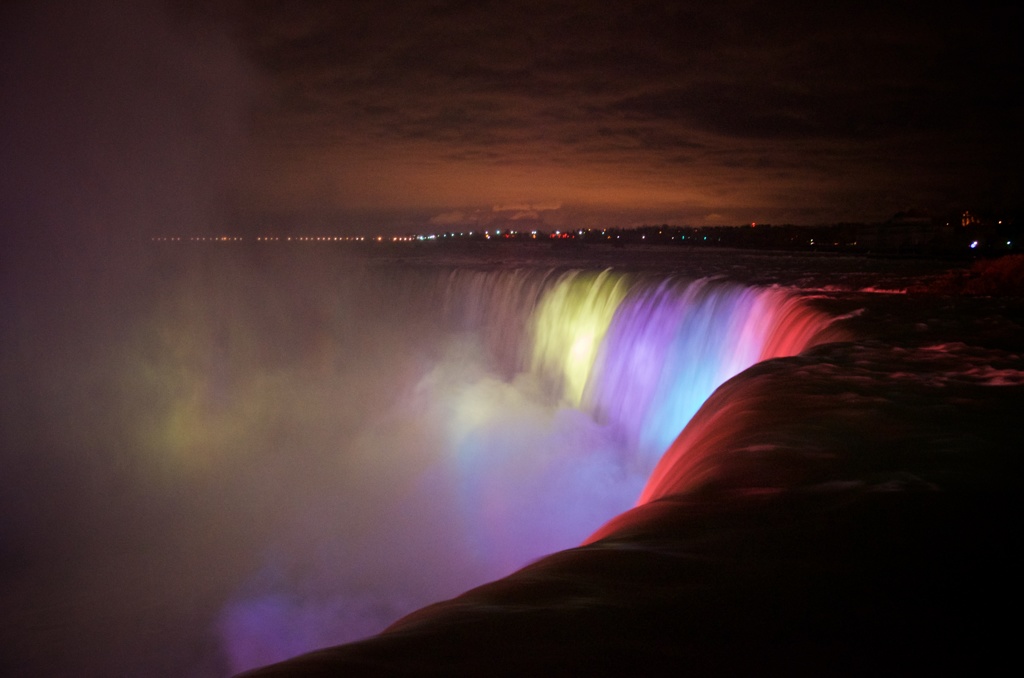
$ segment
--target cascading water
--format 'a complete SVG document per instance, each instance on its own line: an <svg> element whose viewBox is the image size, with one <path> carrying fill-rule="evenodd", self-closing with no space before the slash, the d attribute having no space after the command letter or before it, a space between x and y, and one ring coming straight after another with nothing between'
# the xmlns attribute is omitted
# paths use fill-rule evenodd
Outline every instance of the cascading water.
<svg viewBox="0 0 1024 678"><path fill-rule="evenodd" d="M480 333L503 373L527 373L543 384L545 392L567 407L576 408L612 428L626 445L640 452L643 466L649 470L709 395L726 380L758 361L795 354L821 341L836 338L830 333L831 319L785 289L752 287L720 280L645 277L606 270L600 272L515 269L511 271L453 273L443 306L459 318L459 327Z"/></svg>
<svg viewBox="0 0 1024 678"><path fill-rule="evenodd" d="M388 415L369 425L356 446L365 462L352 467L368 487L388 487L388 492L363 498L394 525L358 537L318 536L339 545L322 557L326 569L343 561L353 572L327 596L336 608L381 609L380 626L413 607L504 575L540 556L579 544L605 522L633 506L659 458L708 396L723 382L759 360L796 353L829 337L831 319L789 291L708 279L695 280L613 270L524 267L483 270L467 267L402 269L384 268L369 289L380 291L400 327L415 328L414 340L425 353L411 362L420 366ZM276 638L286 635L278 627L301 628L310 617L320 643L325 631L320 600L280 607L280 589L234 602L227 612L225 634L230 648L264 646L245 637ZM392 579L414 579L398 565L412 554L422 562L416 578L425 574L434 582L425 592L391 581L384 592L366 591L364 569L398 568ZM339 641L355 639L373 623L350 618L330 630ZM350 553L393 553L381 562L354 563ZM247 659L243 650L236 663L240 667L271 660L266 654ZM322 507L311 512L325 515L354 509ZM294 642L279 650L282 656L298 651ZM378 605L366 605L367 596L381 598Z"/></svg>
<svg viewBox="0 0 1024 678"><path fill-rule="evenodd" d="M382 674L525 675L729 673L868 674L883 666L970 670L1004 631L1003 615L991 615L981 642L962 644L978 621L961 614L979 599L999 601L1015 575L1005 563L1005 534L990 517L1010 514L1016 432L1010 423L1023 398L1019 352L976 347L930 327L936 302L902 319L918 298L826 297L831 305L855 310L839 317L865 341L846 335L800 291L632 272L519 268L514 270L420 272L421 308L440 309L427 333L443 346L398 411L417 417L433 435L388 450L419 459L428 447L434 456L424 493L410 497L399 519L429 531L441 523L455 530L444 542L444 568L421 568L434 580L467 563L479 565L450 598L414 611L364 642L345 644L254 673L269 676L375 670ZM987 328L1002 300L975 316ZM905 323L897 341L883 336L898 317ZM410 549L420 566L432 553L419 543ZM353 639L332 629L334 644Z"/></svg>
<svg viewBox="0 0 1024 678"><path fill-rule="evenodd" d="M544 555L579 544L605 522L634 505L658 459L696 410L720 383L758 360L792 354L829 337L830 319L792 292L708 279L690 280L638 272L529 266L502 268L411 266L352 260L347 268L316 260L261 262L276 273L265 280L248 262L218 259L214 265L187 268L155 290L142 318L109 353L119 361L119 387L134 394L121 417L134 425L140 472L173 503L200 493L208 523L221 525L221 539L245 535L247 555L240 554L222 578L233 593L218 613L222 650L236 671L325 645L365 637L413 609L500 577Z"/></svg>

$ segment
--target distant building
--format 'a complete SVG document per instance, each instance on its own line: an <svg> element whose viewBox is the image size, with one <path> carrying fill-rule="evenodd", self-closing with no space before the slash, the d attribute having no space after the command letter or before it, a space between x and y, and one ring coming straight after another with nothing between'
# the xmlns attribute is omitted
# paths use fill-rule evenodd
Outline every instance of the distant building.
<svg viewBox="0 0 1024 678"><path fill-rule="evenodd" d="M966 227L977 224L979 225L982 223L981 219L977 216L965 210L961 216L961 226Z"/></svg>

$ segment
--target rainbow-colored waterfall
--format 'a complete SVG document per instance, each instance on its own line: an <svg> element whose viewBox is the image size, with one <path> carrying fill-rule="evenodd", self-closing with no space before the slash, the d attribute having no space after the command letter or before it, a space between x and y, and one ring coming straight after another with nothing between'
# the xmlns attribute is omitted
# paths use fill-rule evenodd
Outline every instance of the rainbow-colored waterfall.
<svg viewBox="0 0 1024 678"><path fill-rule="evenodd" d="M277 551L222 616L224 641L240 667L265 662L324 644L322 633L336 642L358 638L423 605L508 574L539 557L578 545L602 526L635 505L658 462L701 405L722 383L759 360L794 354L831 337L831 319L793 291L728 282L606 270L541 267L483 269L391 267L370 276L346 310L363 309L377 325L366 341L346 329L355 321L329 306L319 307L317 333L360 342L346 352L317 340L316 361L293 374L315 383L322 377L325 397L306 400L283 419L330 420L346 415L363 423L360 434L336 446L337 464L316 467L315 479L290 457L285 474L301 496L312 486L322 487L311 506L299 509L290 535L303 535L316 549L290 545ZM394 403L376 410L346 391L393 393ZM294 589L305 585L310 567L327 583L317 595L295 598ZM340 368L353 376L333 390L328 383ZM268 639L297 638L267 651ZM289 370L274 383L294 384ZM295 562L282 567L282 550Z"/></svg>
<svg viewBox="0 0 1024 678"><path fill-rule="evenodd" d="M564 405L581 410L614 429L624 443L639 452L648 471L713 391L731 377L760 360L793 355L821 341L836 338L829 332L833 320L785 288L751 287L721 280L650 277L613 271L457 271L448 279L446 307L483 335L506 372L532 374Z"/></svg>

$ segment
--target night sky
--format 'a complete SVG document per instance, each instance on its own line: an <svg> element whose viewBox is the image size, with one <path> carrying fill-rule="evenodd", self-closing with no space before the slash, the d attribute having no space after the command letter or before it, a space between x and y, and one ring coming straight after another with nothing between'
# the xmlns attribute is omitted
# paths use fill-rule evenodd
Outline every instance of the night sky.
<svg viewBox="0 0 1024 678"><path fill-rule="evenodd" d="M968 209L997 216L1021 208L1021 9L972 3L607 2L394 2L317 0L145 3L12 2L3 7L3 196L8 219L26 233L60 234L72 229L114 234L291 232L309 228L337 234L471 229L475 226L625 226L655 223L714 224L882 221L909 209L942 216Z"/></svg>

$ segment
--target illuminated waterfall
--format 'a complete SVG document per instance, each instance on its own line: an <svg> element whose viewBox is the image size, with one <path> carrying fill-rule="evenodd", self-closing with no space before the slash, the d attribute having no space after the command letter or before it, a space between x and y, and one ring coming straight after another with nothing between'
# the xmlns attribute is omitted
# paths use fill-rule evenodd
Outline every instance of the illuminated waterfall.
<svg viewBox="0 0 1024 678"><path fill-rule="evenodd" d="M626 293L627 282L624 276L606 271L599 273L570 272L562 276L554 287L546 292L535 310L532 323L532 354L531 369L554 380L561 388L563 396L570 405L578 407L583 403L584 391L590 381L598 353L610 325Z"/></svg>
<svg viewBox="0 0 1024 678"><path fill-rule="evenodd" d="M611 271L534 271L520 269L494 272L461 272L453 275L446 289L448 313L457 308L460 323L478 332L500 362L537 377L564 405L580 409L611 427L625 444L641 454L640 464L649 471L701 405L720 384L758 361L797 353L828 338L831 319L789 291L778 288L751 287L719 280L646 277Z"/></svg>
<svg viewBox="0 0 1024 678"><path fill-rule="evenodd" d="M791 291L725 282L610 270L521 267L401 267L385 267L361 285L360 304L378 325L377 334L349 354L354 372L396 399L385 411L373 411L342 392L360 382L339 380L339 392L321 389L325 397L305 399L298 410L329 419L354 408L365 425L359 436L334 449L339 466L314 466L316 477L293 482L297 488L325 487L300 514L288 536L313 532L290 566L282 567L280 552L291 553L295 546L279 548L246 588L224 609L222 634L237 666L250 666L321 645L325 633L335 642L355 639L421 606L506 575L542 556L578 545L608 521L635 506L658 461L709 396L725 381L760 360L793 354L830 337L831 319ZM349 318L324 305L317 315L316 333L349 338ZM309 378L330 380L337 367L321 370L319 357L315 369L285 370L275 383L304 385L295 392L309 391ZM309 569L325 584L311 584L301 574ZM287 473L301 472L304 465L288 462Z"/></svg>

